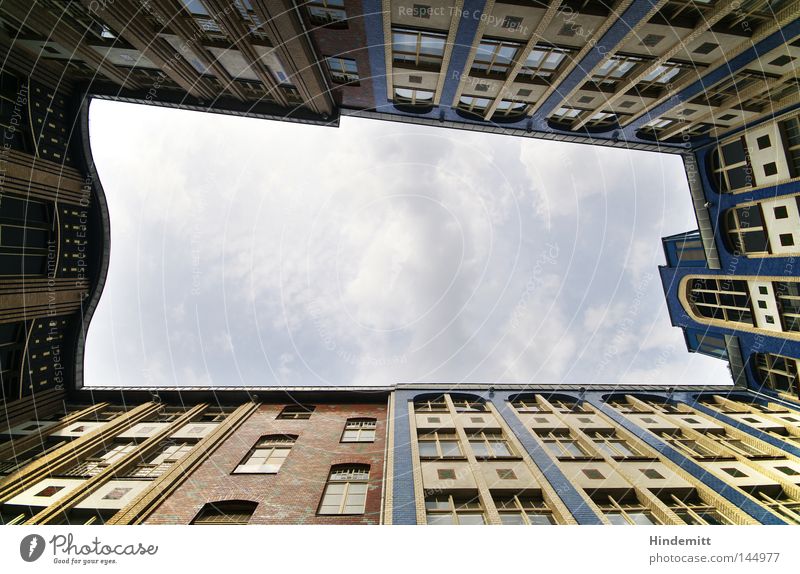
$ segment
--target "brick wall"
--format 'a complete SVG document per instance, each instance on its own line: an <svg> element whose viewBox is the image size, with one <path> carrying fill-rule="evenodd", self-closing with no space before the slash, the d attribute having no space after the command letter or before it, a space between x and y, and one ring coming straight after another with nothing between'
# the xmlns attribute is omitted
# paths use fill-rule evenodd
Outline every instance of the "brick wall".
<svg viewBox="0 0 800 574"><path fill-rule="evenodd" d="M327 72L327 66L323 59L327 56L338 56L356 60L360 79L358 86L331 84L333 97L337 104L346 108L361 109L373 109L375 106L368 49L361 4L359 0L347 0L344 5L348 17L347 28L322 27L312 23L306 18L306 25L311 32L311 36L321 59L323 69ZM378 78L379 81L385 82L385 78Z"/></svg>
<svg viewBox="0 0 800 574"><path fill-rule="evenodd" d="M250 522L254 524L376 524L380 522L386 423L386 404L319 404L309 420L276 420L284 405L263 405L230 437L173 493L165 500L147 520L147 524L188 524L206 502L228 500L251 500L259 504ZM370 483L364 515L352 516L318 516L317 510L332 464L357 463L370 464ZM259 438L268 434L294 434L298 437L288 457L277 474L232 474ZM375 443L340 443L347 418L368 417L378 419Z"/></svg>

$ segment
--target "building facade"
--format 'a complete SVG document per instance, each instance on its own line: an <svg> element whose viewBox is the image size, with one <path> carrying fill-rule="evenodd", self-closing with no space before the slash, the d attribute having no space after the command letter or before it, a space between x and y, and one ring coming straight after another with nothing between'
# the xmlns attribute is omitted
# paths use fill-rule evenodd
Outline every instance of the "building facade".
<svg viewBox="0 0 800 574"><path fill-rule="evenodd" d="M0 416L0 515L4 524L275 523L771 524L800 522L798 376L800 353L800 287L795 260L800 240L797 58L800 54L799 2L787 0L625 0L609 1L425 0L421 3L384 0L203 0L5 1L0 4L0 127L0 375L4 408ZM729 361L733 386L616 388L406 385L390 388L290 389L112 389L82 387L83 343L108 270L110 227L104 192L92 161L87 112L93 97L334 127L344 115L679 154L684 159L698 230L663 239L667 263L660 271L672 322L686 332L687 348Z"/></svg>
<svg viewBox="0 0 800 574"><path fill-rule="evenodd" d="M403 384L394 388L286 389L96 389L67 395L55 390L9 404L0 442L0 516L3 524L615 524L800 524L800 404L743 388L652 387L604 388Z"/></svg>

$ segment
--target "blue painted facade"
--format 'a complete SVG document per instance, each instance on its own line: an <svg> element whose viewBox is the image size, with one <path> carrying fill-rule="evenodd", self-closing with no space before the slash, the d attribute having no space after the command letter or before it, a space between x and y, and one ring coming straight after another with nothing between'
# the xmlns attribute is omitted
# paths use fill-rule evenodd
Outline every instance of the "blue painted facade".
<svg viewBox="0 0 800 574"><path fill-rule="evenodd" d="M429 388L399 384L396 389L393 423L395 447L392 472L394 477L392 517L392 524L416 524L416 514L410 427L408 416L411 404L417 399L449 393L454 397L476 399L491 404L522 445L526 454L553 488L578 524L602 524L602 520L585 502L578 488L564 474L554 458L539 442L516 414L512 402L518 397L539 394L545 397L588 404L645 443L656 452L762 524L787 524L783 519L755 502L737 487L727 483L703 468L702 463L693 460L614 408L608 403L627 394L672 405L684 404L723 423L765 442L791 455L800 456L800 448L794 443L777 438L707 406L701 400L715 395L746 403L764 405L776 402L800 414L800 402L745 390L732 390L728 387L713 388L700 391L683 388L677 390L661 387L650 389L591 389L571 387L552 389L496 389L488 384L479 388L475 385L466 390L456 387L450 390L444 385L433 385Z"/></svg>

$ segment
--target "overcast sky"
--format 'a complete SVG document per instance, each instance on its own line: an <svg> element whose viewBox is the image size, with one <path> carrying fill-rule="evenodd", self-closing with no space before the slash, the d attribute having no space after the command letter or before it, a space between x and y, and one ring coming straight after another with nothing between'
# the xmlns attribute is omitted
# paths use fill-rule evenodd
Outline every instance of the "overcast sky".
<svg viewBox="0 0 800 574"><path fill-rule="evenodd" d="M95 100L89 111L92 149L111 213L111 262L106 286L88 333L85 385L381 385L399 382L666 383L727 383L730 379L725 362L687 352L681 331L670 326L657 268L664 260L660 237L697 228L680 159L666 155L348 118L337 129L175 110Z"/></svg>

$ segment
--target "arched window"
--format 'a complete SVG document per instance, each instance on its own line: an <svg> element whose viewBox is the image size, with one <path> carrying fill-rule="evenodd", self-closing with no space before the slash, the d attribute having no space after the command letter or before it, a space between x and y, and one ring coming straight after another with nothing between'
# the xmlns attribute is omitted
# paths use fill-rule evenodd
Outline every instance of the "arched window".
<svg viewBox="0 0 800 574"><path fill-rule="evenodd" d="M705 318L753 325L753 316L750 297L746 281L740 280L709 278L695 278L687 282L687 298L692 309L697 315Z"/></svg>
<svg viewBox="0 0 800 574"><path fill-rule="evenodd" d="M224 525L247 524L254 513L257 506L256 502L240 500L232 500L228 501L219 501L206 503L192 521L191 524L196 525Z"/></svg>
<svg viewBox="0 0 800 574"><path fill-rule="evenodd" d="M370 469L369 465L355 464L351 465L339 465L332 467L322 498L318 514L327 515L344 515L363 514L365 509Z"/></svg>
<svg viewBox="0 0 800 574"><path fill-rule="evenodd" d="M272 474L277 473L288 456L297 438L297 435L268 435L260 438L256 444L248 454L244 461L235 469L234 473L257 473Z"/></svg>

